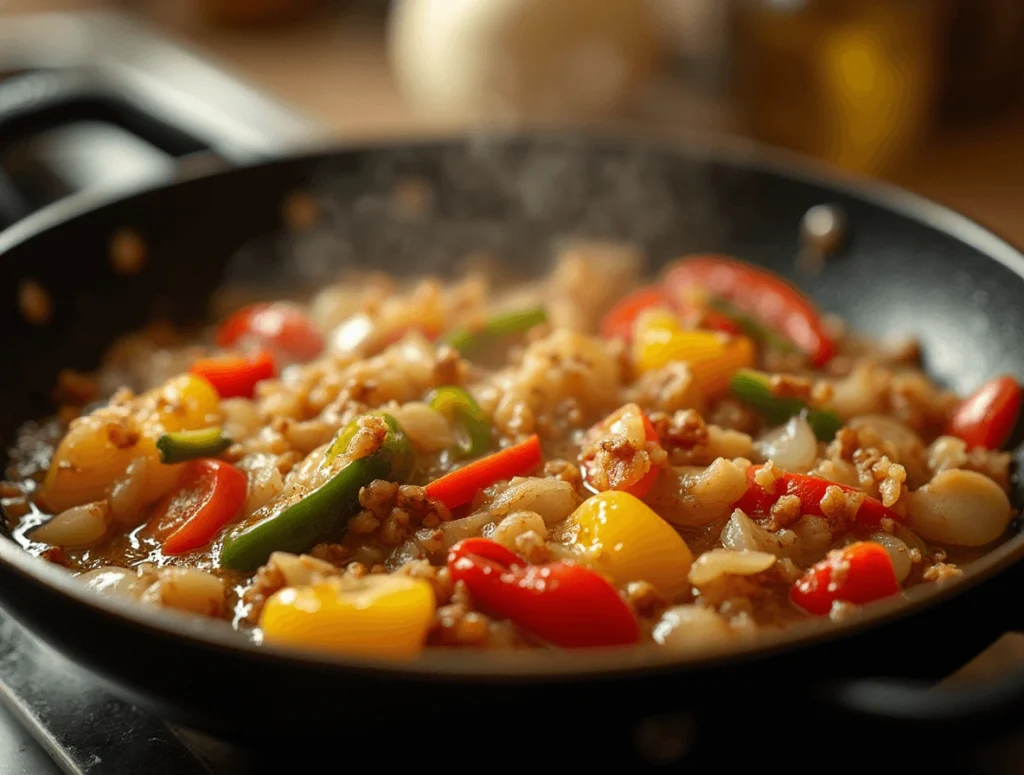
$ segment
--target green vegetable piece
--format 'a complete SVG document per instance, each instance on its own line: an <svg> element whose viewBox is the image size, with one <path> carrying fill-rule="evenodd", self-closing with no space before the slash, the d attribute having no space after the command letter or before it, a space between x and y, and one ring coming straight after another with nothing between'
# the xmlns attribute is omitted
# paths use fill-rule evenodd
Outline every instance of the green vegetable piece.
<svg viewBox="0 0 1024 775"><path fill-rule="evenodd" d="M204 429L166 433L159 437L156 443L161 462L165 464L174 464L200 458L215 457L229 447L234 442L224 434L220 428L210 427Z"/></svg>
<svg viewBox="0 0 1024 775"><path fill-rule="evenodd" d="M772 349L785 353L800 353L800 349L790 341L739 310L724 300L717 298L708 298L707 303L709 308L733 320L748 337Z"/></svg>
<svg viewBox="0 0 1024 775"><path fill-rule="evenodd" d="M301 554L323 541L341 536L349 520L360 511L359 491L378 478L405 483L410 475L414 464L414 455L408 439L395 419L384 413L372 413L383 418L389 427L383 446L370 455L351 461L325 483L302 499L278 513L235 530L224 540L220 553L220 565L227 569L249 572L264 564L275 550ZM339 440L346 436L351 440L359 421L354 421L339 436Z"/></svg>
<svg viewBox="0 0 1024 775"><path fill-rule="evenodd" d="M445 386L434 390L427 399L430 406L442 414L450 421L459 424L464 432L464 437L458 441L455 451L461 459L479 457L489 450L491 443L491 424L488 417L468 392L456 386Z"/></svg>
<svg viewBox="0 0 1024 775"><path fill-rule="evenodd" d="M548 320L545 308L530 309L503 313L492 318L481 328L468 328L456 329L443 337L442 341L463 353L473 350L490 341L513 334L522 333Z"/></svg>
<svg viewBox="0 0 1024 775"><path fill-rule="evenodd" d="M742 368L736 372L730 383L730 390L739 399L753 408L768 422L774 425L781 425L794 416L803 416L814 432L819 441L831 441L843 424L837 415L830 410L809 408L804 402L794 399L775 396L771 390L771 376L760 372Z"/></svg>
<svg viewBox="0 0 1024 775"><path fill-rule="evenodd" d="M392 480L404 483L408 481L415 464L415 453L403 429L391 415L379 410L366 413L360 417L374 416L383 418L388 426L388 434L383 445L390 448L392 456ZM346 452L359 427L359 417L352 421L338 434L325 453L324 464L330 464L337 456Z"/></svg>

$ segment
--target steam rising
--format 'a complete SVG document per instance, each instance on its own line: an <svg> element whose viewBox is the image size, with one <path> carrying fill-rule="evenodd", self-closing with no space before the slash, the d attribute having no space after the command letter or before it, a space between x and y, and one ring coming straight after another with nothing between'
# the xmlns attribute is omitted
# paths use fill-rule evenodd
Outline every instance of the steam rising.
<svg viewBox="0 0 1024 775"><path fill-rule="evenodd" d="M699 233L705 241L716 229L714 189L702 165L671 165L664 154L637 144L560 136L522 140L491 133L472 136L463 142L414 144L342 153L315 169L308 190L322 210L318 226L311 231L280 236L273 244L253 245L234 259L228 282L251 282L255 276L277 290L316 287L335 280L351 268L378 269L404 275L451 274L467 256L483 253L499 256L517 275L543 271L554 252L573 240L612 241L647 249L670 250L681 234Z"/></svg>

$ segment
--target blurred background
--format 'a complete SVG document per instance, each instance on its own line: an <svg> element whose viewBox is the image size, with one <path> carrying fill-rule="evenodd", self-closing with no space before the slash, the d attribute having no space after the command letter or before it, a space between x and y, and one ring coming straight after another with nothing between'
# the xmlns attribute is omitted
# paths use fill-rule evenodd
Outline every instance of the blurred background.
<svg viewBox="0 0 1024 775"><path fill-rule="evenodd" d="M474 124L571 123L628 128L670 135L695 130L738 135L809 154L854 173L886 179L949 204L1024 246L1024 104L1024 2L1017 0L474 0L69 0L0 0L0 78L4 69L4 28L26 12L112 10L126 13L321 123L328 134L349 139L412 134Z"/></svg>

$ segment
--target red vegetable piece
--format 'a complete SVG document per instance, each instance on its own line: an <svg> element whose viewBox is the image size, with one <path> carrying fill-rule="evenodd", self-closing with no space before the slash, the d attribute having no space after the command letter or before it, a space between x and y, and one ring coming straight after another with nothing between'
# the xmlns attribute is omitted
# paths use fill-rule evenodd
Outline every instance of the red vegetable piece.
<svg viewBox="0 0 1024 775"><path fill-rule="evenodd" d="M237 356L231 355L200 359L194 362L190 370L194 374L202 377L212 384L221 398L231 398L236 397L251 398L257 383L263 380L273 378L277 372L276 365L273 358L269 353L262 351L254 356Z"/></svg>
<svg viewBox="0 0 1024 775"><path fill-rule="evenodd" d="M815 565L797 581L791 589L790 596L793 603L809 613L818 616L828 615L836 600L862 605L886 598L899 593L899 586L890 555L880 544L872 542L860 542L839 550L834 550L821 562Z"/></svg>
<svg viewBox="0 0 1024 775"><path fill-rule="evenodd" d="M216 343L223 349L234 348L247 341L259 349L272 350L282 359L305 361L315 358L324 350L325 340L315 326L303 312L290 304L275 303L271 304L253 304L236 311L221 324L216 335Z"/></svg>
<svg viewBox="0 0 1024 775"><path fill-rule="evenodd" d="M801 501L801 513L805 515L826 516L821 509L821 501L829 487L836 487L846 493L863 493L855 488L840 484L824 479L801 474L784 472L779 474L771 491L766 491L755 480L755 475L762 466L751 466L748 470L748 489L741 499L732 506L743 510L746 514L754 516L768 516L772 507L782 495L796 495ZM879 500L866 496L856 514L857 523L867 526L877 526L885 517L901 524L905 520L901 515L883 505Z"/></svg>
<svg viewBox="0 0 1024 775"><path fill-rule="evenodd" d="M214 459L200 459L189 462L184 469L174 489L158 502L151 519L162 542L164 554L171 555L183 554L208 544L223 527L235 517L245 500L247 492L247 479L245 474L230 464Z"/></svg>
<svg viewBox="0 0 1024 775"><path fill-rule="evenodd" d="M656 285L637 290L623 298L606 314L601 323L600 330L601 336L606 339L622 339L628 342L633 339L633 328L637 318L644 311L657 307L671 307L669 299L664 290Z"/></svg>
<svg viewBox="0 0 1024 775"><path fill-rule="evenodd" d="M634 645L639 641L639 629L632 611L612 585L602 576L583 566L567 561L532 566L490 539L474 538L456 544L448 554L448 566L453 582L462 581L477 604L484 610L511 621L542 640L564 648L590 648Z"/></svg>
<svg viewBox="0 0 1024 775"><path fill-rule="evenodd" d="M470 463L445 475L427 485L425 489L428 497L442 501L450 510L470 502L480 490L500 480L526 474L540 464L542 459L542 452L538 436L534 435L521 443Z"/></svg>
<svg viewBox="0 0 1024 775"><path fill-rule="evenodd" d="M736 336L744 334L744 332L741 326L731 318L724 314L713 310L709 309L702 312L701 323L701 328L709 329Z"/></svg>
<svg viewBox="0 0 1024 775"><path fill-rule="evenodd" d="M817 308L796 289L784 280L768 271L737 260L720 256L700 256L679 261L666 273L665 286L671 298L684 299L692 288L701 288L711 295L721 297L791 341L809 355L814 365L821 366L828 362L835 353L837 347L826 331Z"/></svg>
<svg viewBox="0 0 1024 775"><path fill-rule="evenodd" d="M963 440L971 448L979 447L997 451L1007 442L1017 422L1022 402L1022 390L1016 379L1008 375L989 380L962 402L952 416L947 433Z"/></svg>

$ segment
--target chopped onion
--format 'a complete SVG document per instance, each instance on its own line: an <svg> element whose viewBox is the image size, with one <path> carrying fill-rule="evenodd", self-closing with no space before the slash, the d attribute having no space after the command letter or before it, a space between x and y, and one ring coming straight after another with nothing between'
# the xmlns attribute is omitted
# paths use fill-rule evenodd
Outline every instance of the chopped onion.
<svg viewBox="0 0 1024 775"><path fill-rule="evenodd" d="M681 605L666 610L652 632L652 636L655 642L665 647L686 649L712 646L731 637L735 634L726 619L714 611L697 605Z"/></svg>
<svg viewBox="0 0 1024 775"><path fill-rule="evenodd" d="M901 540L890 534L881 532L870 535L870 540L883 546L889 554L892 561L897 581L901 583L910 575L912 564L909 547Z"/></svg>
<svg viewBox="0 0 1024 775"><path fill-rule="evenodd" d="M362 313L358 313L341 323L333 329L329 336L330 349L333 353L342 354L357 353L369 340L374 330L374 322L370 317Z"/></svg>
<svg viewBox="0 0 1024 775"><path fill-rule="evenodd" d="M137 598L142 592L145 586L141 581L137 573L129 569L113 566L106 566L83 573L76 577L80 581L87 587L104 594Z"/></svg>
<svg viewBox="0 0 1024 775"><path fill-rule="evenodd" d="M778 469L793 472L806 472L813 464L817 455L817 441L813 431L805 420L799 417L793 417L783 425L768 431L756 442L755 447L760 456L765 460L772 460Z"/></svg>
<svg viewBox="0 0 1024 775"><path fill-rule="evenodd" d="M688 576L690 583L699 588L725 575L744 576L757 575L771 568L776 562L776 556L767 552L751 551L734 551L726 549L714 549L703 554L693 563Z"/></svg>
<svg viewBox="0 0 1024 775"><path fill-rule="evenodd" d="M773 533L760 527L740 510L735 510L721 533L721 540L726 549L737 551L748 551L762 553L770 553L779 557L785 556L796 541L796 537L791 531L783 531L779 534Z"/></svg>
<svg viewBox="0 0 1024 775"><path fill-rule="evenodd" d="M525 511L535 512L541 516L547 525L553 525L566 519L579 505L579 498L571 483L558 479L529 477L513 479L509 487L499 494L489 508L489 512L496 517L503 517L514 512Z"/></svg>
<svg viewBox="0 0 1024 775"><path fill-rule="evenodd" d="M31 532L30 536L31 540L69 549L87 548L100 542L107 534L112 521L109 505L105 500L97 502L73 507L62 512Z"/></svg>

